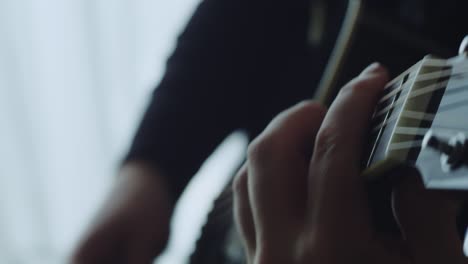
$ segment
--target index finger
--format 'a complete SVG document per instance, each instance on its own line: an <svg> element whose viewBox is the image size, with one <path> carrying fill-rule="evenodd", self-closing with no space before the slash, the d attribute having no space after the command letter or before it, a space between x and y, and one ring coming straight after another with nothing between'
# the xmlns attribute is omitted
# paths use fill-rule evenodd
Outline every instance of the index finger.
<svg viewBox="0 0 468 264"><path fill-rule="evenodd" d="M283 234L290 235L290 228L296 228L296 222L301 220L306 208L307 180L309 162L315 139L326 110L317 103L309 102L303 102L283 112L272 121L261 135L250 144L247 157L248 163L248 182L249 194L256 233L257 241L265 240L276 241L271 236L278 237Z"/></svg>
<svg viewBox="0 0 468 264"><path fill-rule="evenodd" d="M317 136L313 157L311 163L309 177L309 201L310 211L314 220L312 224L318 225L322 230L329 230L325 225L338 232L342 227L352 231L352 225L370 224L370 220L363 183L360 177L361 165L361 155L370 119L381 91L388 80L388 73L380 64L375 63L370 66L359 76L346 85L340 92L327 113ZM346 228L343 224L343 219L346 219Z"/></svg>

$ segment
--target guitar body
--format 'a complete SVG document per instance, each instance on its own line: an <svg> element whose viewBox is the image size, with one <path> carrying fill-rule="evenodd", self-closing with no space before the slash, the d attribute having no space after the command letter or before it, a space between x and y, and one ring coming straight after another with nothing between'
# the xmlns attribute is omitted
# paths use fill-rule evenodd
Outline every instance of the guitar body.
<svg viewBox="0 0 468 264"><path fill-rule="evenodd" d="M453 8L434 10L435 7L429 7L422 1L406 1L406 2L418 3L431 12L426 12L417 5L404 8L400 2L404 1L393 1L389 3L382 1L371 1L365 2L351 1L312 1L312 9L311 13L322 12L321 20L313 21L312 27L322 32L319 36L312 36L311 48L319 48L323 46L334 46L327 65L323 65L324 73L321 82L317 84L316 95L324 104L330 104L337 93L339 88L355 76L364 68L372 62L378 61L387 66L393 76L404 71L427 54L434 54L440 57L451 57L457 49L460 41L466 32L461 28L452 27L448 30L441 30L437 25L444 21L443 25L455 24L462 20L461 16L453 16L451 20L447 20L447 13L451 13ZM221 263L238 264L245 263L242 248L233 225L232 204L230 186L228 185L215 202L190 260L191 264L217 264ZM383 180L369 182L369 197L376 216L376 222L383 232L398 232L397 225L390 219L393 219L390 204L391 185ZM411 140L421 140L424 135L419 135L419 138ZM468 7L467 3L462 2L463 6ZM411 154L420 152L420 148ZM432 106L438 104L432 101Z"/></svg>

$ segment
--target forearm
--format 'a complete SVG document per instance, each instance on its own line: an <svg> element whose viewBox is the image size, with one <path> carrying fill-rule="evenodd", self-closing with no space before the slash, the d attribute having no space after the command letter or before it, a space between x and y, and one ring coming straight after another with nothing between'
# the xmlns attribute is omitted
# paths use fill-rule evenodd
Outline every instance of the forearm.
<svg viewBox="0 0 468 264"><path fill-rule="evenodd" d="M134 161L123 164L119 172L114 186L102 207L79 243L71 258L71 263L120 263L125 260L129 263L148 263L162 252L168 240L170 228L170 220L174 205L167 189L164 176L155 168L142 161ZM116 247L123 249L116 251Z"/></svg>

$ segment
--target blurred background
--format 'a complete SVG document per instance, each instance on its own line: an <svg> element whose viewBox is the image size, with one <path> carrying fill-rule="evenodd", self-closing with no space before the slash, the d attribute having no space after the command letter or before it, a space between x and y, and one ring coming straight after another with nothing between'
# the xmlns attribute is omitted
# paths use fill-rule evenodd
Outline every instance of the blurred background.
<svg viewBox="0 0 468 264"><path fill-rule="evenodd" d="M0 0L0 235L0 263L63 263L111 188L117 167L127 149L150 94L163 74L165 61L172 50L178 34L200 0L135 0L131 1L113 0L45 0ZM211 200L225 183L229 174L243 156L246 140L241 134L234 134L228 138L205 165L184 195L175 217L172 237L167 251L157 263L180 263L190 252Z"/></svg>

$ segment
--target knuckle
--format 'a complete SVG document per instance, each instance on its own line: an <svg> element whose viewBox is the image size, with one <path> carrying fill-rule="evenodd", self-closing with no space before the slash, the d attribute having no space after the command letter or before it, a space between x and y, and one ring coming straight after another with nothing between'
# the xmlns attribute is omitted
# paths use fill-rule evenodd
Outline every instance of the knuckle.
<svg viewBox="0 0 468 264"><path fill-rule="evenodd" d="M312 100L304 100L300 102L297 105L298 108L306 108L311 110L312 111L319 111L324 107L317 102L316 102Z"/></svg>
<svg viewBox="0 0 468 264"><path fill-rule="evenodd" d="M326 155L333 151L341 144L342 138L340 131L335 127L331 126L322 127L317 136L316 141L314 155L320 155L318 156Z"/></svg>
<svg viewBox="0 0 468 264"><path fill-rule="evenodd" d="M236 175L233 181L232 185L232 189L235 195L242 195L246 193L247 191L247 173L245 172L240 172L240 173Z"/></svg>
<svg viewBox="0 0 468 264"><path fill-rule="evenodd" d="M311 112L316 113L321 113L319 114L325 115L327 108L323 105L318 102L309 100L305 101L304 101L300 104L304 105L302 106L308 108Z"/></svg>
<svg viewBox="0 0 468 264"><path fill-rule="evenodd" d="M370 81L369 79L357 78L356 79L352 81L342 89L341 88L340 93L344 94L348 94L355 95L363 92L367 86L368 87L370 85Z"/></svg>
<svg viewBox="0 0 468 264"><path fill-rule="evenodd" d="M280 143L273 135L269 134L270 135L262 135L255 139L249 146L247 152L247 158L249 162L252 166L261 166L270 163L280 150L281 148Z"/></svg>
<svg viewBox="0 0 468 264"><path fill-rule="evenodd" d="M304 101L299 104L300 106L307 114L312 120L314 119L318 119L323 120L327 112L327 108L319 103L314 101Z"/></svg>
<svg viewBox="0 0 468 264"><path fill-rule="evenodd" d="M312 113L316 112L321 113L325 113L327 109L327 107L317 101L309 99L305 99L307 100L303 100L297 103L294 107L290 108L291 109L297 108L298 109L304 109L308 112L312 112Z"/></svg>

